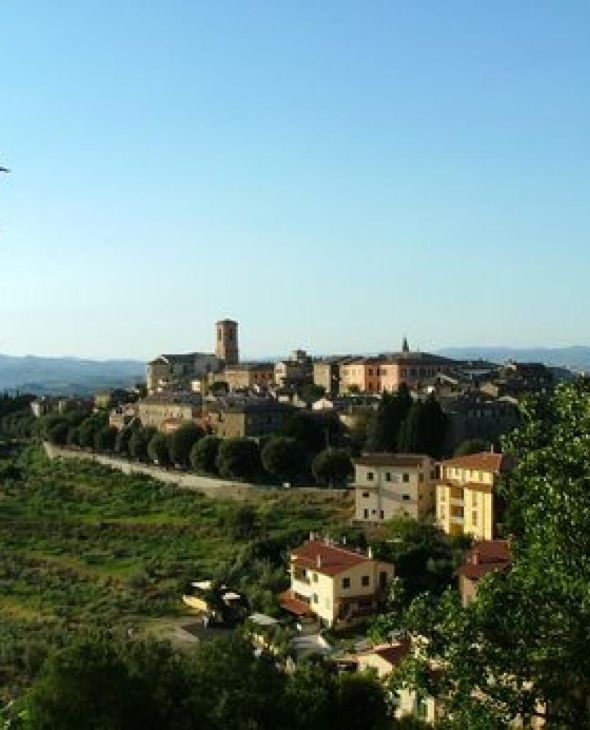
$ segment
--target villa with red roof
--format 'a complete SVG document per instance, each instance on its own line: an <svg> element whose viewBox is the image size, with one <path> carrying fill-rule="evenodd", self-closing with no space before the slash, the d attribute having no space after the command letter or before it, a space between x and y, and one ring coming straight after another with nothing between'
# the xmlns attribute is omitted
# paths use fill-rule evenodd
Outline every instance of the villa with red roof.
<svg viewBox="0 0 590 730"><path fill-rule="evenodd" d="M459 576L459 586L463 605L466 606L474 600L476 596L478 583L484 576L493 571L500 572L506 572L510 570L512 563L512 556L508 541L497 539L475 543L465 556L464 562L458 572Z"/></svg>
<svg viewBox="0 0 590 730"><path fill-rule="evenodd" d="M394 565L373 559L372 555L349 549L330 541L312 538L290 553L291 588L281 596L281 604L284 609L297 615L315 616L328 626L353 623L363 617L372 614L385 597L388 586L394 575Z"/></svg>

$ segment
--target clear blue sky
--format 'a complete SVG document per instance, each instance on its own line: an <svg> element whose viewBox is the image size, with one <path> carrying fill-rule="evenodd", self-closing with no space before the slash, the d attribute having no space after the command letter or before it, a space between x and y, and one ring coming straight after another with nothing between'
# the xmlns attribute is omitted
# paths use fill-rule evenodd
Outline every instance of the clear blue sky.
<svg viewBox="0 0 590 730"><path fill-rule="evenodd" d="M0 178L0 352L143 358L158 352L213 348L213 322L224 315L240 320L242 346L246 355L279 354L301 345L314 352L375 351L397 348L404 334L422 350L452 344L589 344L590 264L590 4L585 1L478 0L267 0L3 0L0 4L0 163L12 168L12 175Z"/></svg>

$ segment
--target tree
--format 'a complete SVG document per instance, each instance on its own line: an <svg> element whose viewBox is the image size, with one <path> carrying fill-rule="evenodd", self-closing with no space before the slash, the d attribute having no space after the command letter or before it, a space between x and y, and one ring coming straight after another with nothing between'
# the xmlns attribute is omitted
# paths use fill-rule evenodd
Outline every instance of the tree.
<svg viewBox="0 0 590 730"><path fill-rule="evenodd" d="M424 402L416 401L412 404L405 419L402 424L399 433L398 446L400 452L407 453L425 453L436 458L441 455L445 439L448 419L442 410L439 403L433 396L429 396Z"/></svg>
<svg viewBox="0 0 590 730"><path fill-rule="evenodd" d="M54 423L48 428L47 433L48 440L53 444L60 445L64 445L66 444L69 428L67 421L63 420L60 420Z"/></svg>
<svg viewBox="0 0 590 730"><path fill-rule="evenodd" d="M481 439L467 439L458 444L454 451L454 457L464 456L489 450L489 444L485 441Z"/></svg>
<svg viewBox="0 0 590 730"><path fill-rule="evenodd" d="M115 441L117 437L117 429L109 426L104 426L95 432L94 448L98 451L104 451L109 452L113 450L115 446Z"/></svg>
<svg viewBox="0 0 590 730"><path fill-rule="evenodd" d="M89 417L82 422L79 428L79 445L84 448L94 447L94 444L96 433L100 426L97 420L93 417Z"/></svg>
<svg viewBox="0 0 590 730"><path fill-rule="evenodd" d="M156 432L151 438L147 446L147 455L152 462L164 467L169 464L169 459L168 442L166 436L160 432Z"/></svg>
<svg viewBox="0 0 590 730"><path fill-rule="evenodd" d="M257 531L258 518L256 510L252 505L243 504L241 505L230 505L226 514L225 523L228 530L233 539L238 540L245 540L251 538Z"/></svg>
<svg viewBox="0 0 590 730"><path fill-rule="evenodd" d="M192 423L188 423L183 425L174 432L168 438L168 449L170 460L175 464L187 468L190 463L190 456L192 447L203 437L204 433L203 429Z"/></svg>
<svg viewBox="0 0 590 730"><path fill-rule="evenodd" d="M412 404L412 398L407 385L401 384L395 394L383 393L377 410L370 422L367 431L367 450L373 452L392 452L397 451L400 428L409 411Z"/></svg>
<svg viewBox="0 0 590 730"><path fill-rule="evenodd" d="M590 387L583 381L559 386L552 397L532 400L523 404L520 428L504 439L504 449L515 458L515 468L499 486L509 506L514 562L509 574L490 573L478 584L477 599L465 609L453 594L445 594L440 602L419 598L407 613L408 629L425 637L426 661L436 661L444 657L445 671L432 688L443 696L448 714L457 727L486 727L505 727L519 715L526 725L535 716L541 714L551 728L588 727L588 698L590 694L590 655L587 649L587 628L590 623L588 588L590 581L590 488ZM421 688L425 683L422 663L417 658L408 666L404 682Z"/></svg>
<svg viewBox="0 0 590 730"><path fill-rule="evenodd" d="M314 459L312 465L312 469L314 476L318 482L327 484L331 486L335 484L343 484L353 472L352 462L347 452L343 449L329 448L319 453Z"/></svg>
<svg viewBox="0 0 590 730"><path fill-rule="evenodd" d="M223 381L217 381L210 384L207 388L208 392L214 395L223 395L229 393L229 387L227 382Z"/></svg>
<svg viewBox="0 0 590 730"><path fill-rule="evenodd" d="M261 466L259 449L256 442L242 438L233 438L222 441L220 446L217 458L217 468L221 476L233 479L254 479L260 474Z"/></svg>
<svg viewBox="0 0 590 730"><path fill-rule="evenodd" d="M203 472L212 474L216 473L216 462L221 440L213 435L207 435L192 445L190 456L190 463L193 470L197 472Z"/></svg>
<svg viewBox="0 0 590 730"><path fill-rule="evenodd" d="M141 461L146 461L148 458L148 445L151 439L156 432L154 428L148 428L144 429L140 427L134 429L129 439L128 447L129 455L134 459Z"/></svg>
<svg viewBox="0 0 590 730"><path fill-rule="evenodd" d="M301 397L305 402L309 407L315 402L321 399L325 394L325 389L323 386L312 383L310 383L303 386L301 390Z"/></svg>
<svg viewBox="0 0 590 730"><path fill-rule="evenodd" d="M386 700L384 687L373 677L362 673L352 674L344 673L337 676L335 683L335 711L329 726L349 730L386 730L391 727Z"/></svg>
<svg viewBox="0 0 590 730"><path fill-rule="evenodd" d="M316 454L328 445L338 443L342 433L342 426L338 419L330 416L324 416L308 412L304 410L299 410L287 419L280 430L280 435L295 439L308 454Z"/></svg>
<svg viewBox="0 0 590 730"><path fill-rule="evenodd" d="M273 477L281 481L292 481L305 470L305 456L301 447L295 439L278 436L270 439L265 445L262 451L262 463L266 471Z"/></svg>

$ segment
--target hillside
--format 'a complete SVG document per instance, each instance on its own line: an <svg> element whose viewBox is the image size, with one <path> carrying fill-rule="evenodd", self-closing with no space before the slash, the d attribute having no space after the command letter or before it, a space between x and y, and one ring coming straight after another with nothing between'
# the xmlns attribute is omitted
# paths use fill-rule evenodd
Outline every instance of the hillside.
<svg viewBox="0 0 590 730"><path fill-rule="evenodd" d="M130 360L109 360L101 361L85 360L72 357L55 358L31 356L14 356L0 355L0 391L12 391L31 392L36 394L81 395L92 393L104 388L129 386L136 382L145 380L145 364L138 361Z"/></svg>
<svg viewBox="0 0 590 730"><path fill-rule="evenodd" d="M438 354L455 359L483 359L499 363L509 360L515 360L523 362L542 362L549 366L567 368L578 371L590 371L590 347L584 346L573 346L558 348L522 348L474 346L470 347L450 347L439 350Z"/></svg>

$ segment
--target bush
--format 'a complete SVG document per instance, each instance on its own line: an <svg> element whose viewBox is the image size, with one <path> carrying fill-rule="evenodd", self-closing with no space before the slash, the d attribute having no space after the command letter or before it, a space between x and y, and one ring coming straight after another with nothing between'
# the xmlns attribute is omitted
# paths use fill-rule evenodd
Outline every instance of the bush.
<svg viewBox="0 0 590 730"><path fill-rule="evenodd" d="M353 472L353 466L349 455L345 450L330 448L319 453L315 458L312 464L312 469L314 476L318 482L330 485L345 483L348 478Z"/></svg>
<svg viewBox="0 0 590 730"><path fill-rule="evenodd" d="M197 472L202 472L214 474L217 471L216 462L221 442L220 438L210 435L204 437L192 445L190 456L190 463L193 470Z"/></svg>
<svg viewBox="0 0 590 730"><path fill-rule="evenodd" d="M286 437L280 437L271 438L262 449L262 464L269 475L283 481L291 481L304 471L304 467L305 457L302 449L295 439Z"/></svg>
<svg viewBox="0 0 590 730"><path fill-rule="evenodd" d="M221 476L236 479L254 479L260 474L261 468L260 455L258 446L255 442L248 439L238 438L231 438L223 441L220 446L217 458L217 467Z"/></svg>
<svg viewBox="0 0 590 730"><path fill-rule="evenodd" d="M157 432L151 438L147 447L147 455L152 462L162 466L165 466L169 464L169 459L168 440L164 434Z"/></svg>
<svg viewBox="0 0 590 730"><path fill-rule="evenodd" d="M192 423L188 423L183 425L168 437L168 451L170 459L174 464L185 467L189 466L192 447L203 437L204 433L203 429Z"/></svg>

